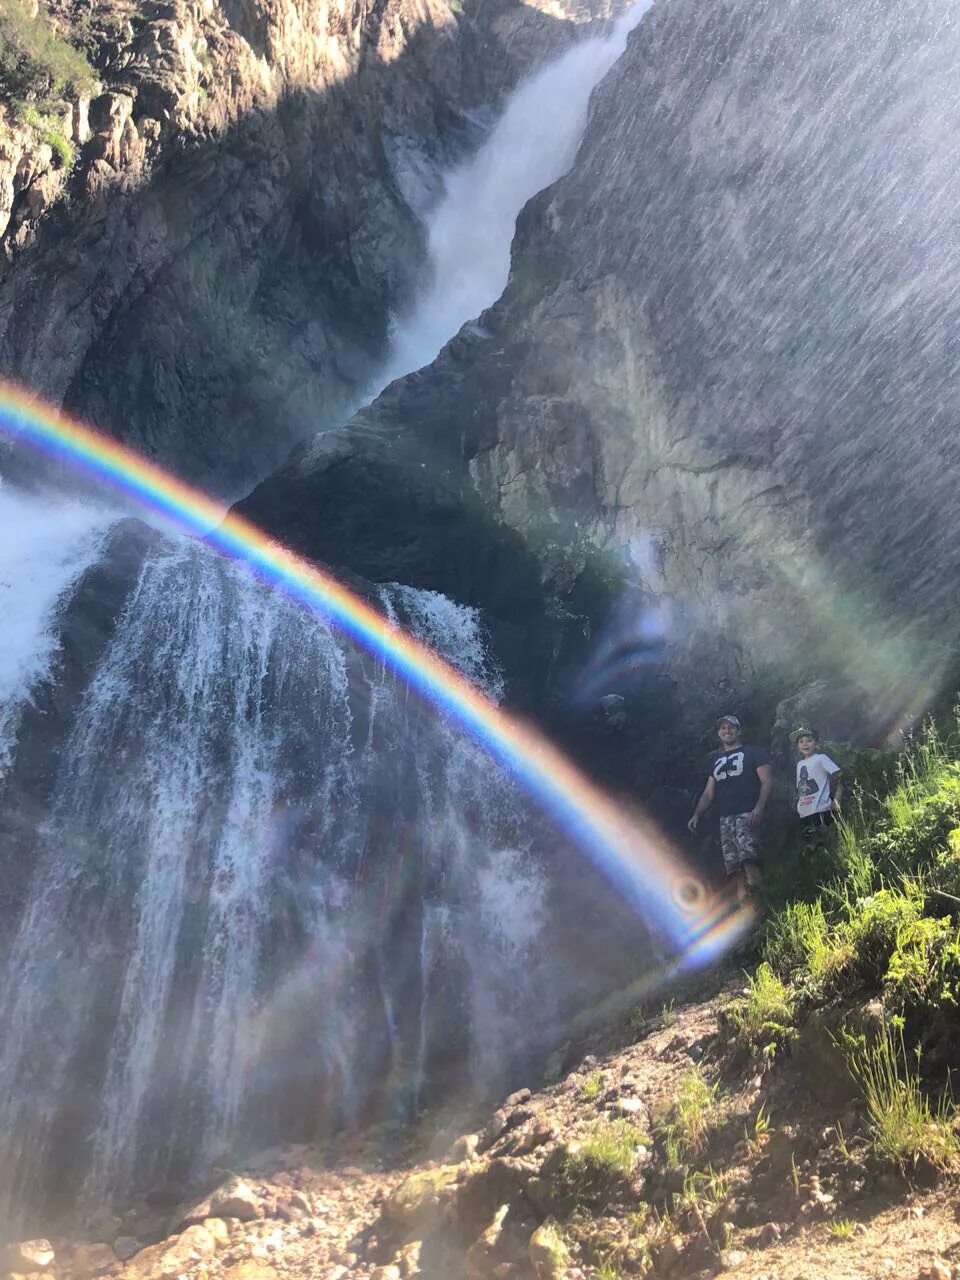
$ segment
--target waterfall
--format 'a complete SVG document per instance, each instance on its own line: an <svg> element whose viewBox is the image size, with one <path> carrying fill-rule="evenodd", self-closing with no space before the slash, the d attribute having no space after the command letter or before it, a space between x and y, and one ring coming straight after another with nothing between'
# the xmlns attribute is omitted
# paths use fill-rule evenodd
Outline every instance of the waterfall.
<svg viewBox="0 0 960 1280"><path fill-rule="evenodd" d="M378 378L376 390L432 361L447 341L464 325L496 301L507 283L516 217L528 200L562 176L572 164L586 121L590 93L624 50L629 33L652 6L654 0L638 0L613 25L608 34L577 43L556 60L537 71L515 91L488 139L473 157L446 177L443 195L427 225L428 256L425 285L409 313L394 320L389 362Z"/></svg>
<svg viewBox="0 0 960 1280"><path fill-rule="evenodd" d="M203 1168L286 1132L334 1130L415 1098L431 1074L469 1073L457 1086L481 1090L494 1085L519 1044L542 1041L553 1012L544 954L535 945L544 919L545 881L533 844L537 830L512 784L470 739L416 702L388 673L329 628L191 541L151 554L72 728L40 846L38 869L0 989L0 1122L17 1175L7 1197L29 1200L39 1189L83 1183L91 1202ZM497 688L476 613L432 593L394 586L381 593L390 610L493 693ZM313 1124L283 1110L313 1107Z"/></svg>
<svg viewBox="0 0 960 1280"><path fill-rule="evenodd" d="M0 986L0 1126L7 1140L0 1175L0 1221L44 1226L46 1209L109 1203L166 1182L177 1185L277 1140L318 1138L375 1121L405 1122L436 1083L446 1098L489 1092L552 1044L565 1013L609 986L611 903L599 896L603 928L580 931L590 890L578 857L480 747L321 619L306 613L193 541L160 541L147 558L57 754L46 814L38 830ZM579 44L520 88L484 148L446 181L446 195L430 222L430 281L412 314L398 324L387 379L419 366L504 289L516 212L569 166L582 131L589 94L649 4L643 0L607 36ZM53 503L0 490L0 523L28 534L0 552L0 585L6 593L0 659L0 775L14 757L20 711L36 684L55 672L57 606L97 553L110 518L79 503ZM379 588L379 606L497 699L503 688L476 612L432 593L393 583ZM564 865L576 865L576 891L563 894Z"/></svg>
<svg viewBox="0 0 960 1280"><path fill-rule="evenodd" d="M0 528L8 532L0 541L0 616L2 620L2 642L0 646L0 784L9 766L23 710L33 689L51 674L57 648L55 623L57 604L96 556L111 518L102 511L79 502L65 503L54 510L46 500L19 492L0 484Z"/></svg>

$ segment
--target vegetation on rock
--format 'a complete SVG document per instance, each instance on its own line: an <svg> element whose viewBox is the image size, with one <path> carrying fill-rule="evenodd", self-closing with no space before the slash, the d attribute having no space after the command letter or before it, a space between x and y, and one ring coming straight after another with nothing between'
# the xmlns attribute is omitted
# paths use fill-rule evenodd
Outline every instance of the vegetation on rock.
<svg viewBox="0 0 960 1280"><path fill-rule="evenodd" d="M45 11L32 14L27 6L18 0L4 0L0 7L0 97L12 104L31 103L42 108L66 96L81 93L93 86L96 76L85 55L57 33Z"/></svg>

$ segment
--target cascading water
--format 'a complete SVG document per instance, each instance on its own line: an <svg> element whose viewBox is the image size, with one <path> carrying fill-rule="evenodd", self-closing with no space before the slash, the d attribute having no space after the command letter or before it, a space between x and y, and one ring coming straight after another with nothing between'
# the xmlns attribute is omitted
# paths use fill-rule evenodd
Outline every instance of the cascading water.
<svg viewBox="0 0 960 1280"><path fill-rule="evenodd" d="M428 221L427 284L409 314L395 323L390 358L378 381L379 388L429 363L464 323L478 316L500 296L507 282L516 217L528 200L562 176L572 164L585 124L591 91L624 50L629 33L653 5L653 0L638 0L613 25L608 35L580 42L525 81L512 96L499 122L473 158L447 176L444 196Z"/></svg>
<svg viewBox="0 0 960 1280"><path fill-rule="evenodd" d="M65 504L53 511L47 502L0 485L0 528L17 534L0 540L0 615L3 627L0 648L0 784L9 765L23 709L33 688L50 674L57 647L54 623L58 603L97 554L112 516L80 502Z"/></svg>
<svg viewBox="0 0 960 1280"><path fill-rule="evenodd" d="M476 1087L494 1082L521 1034L529 1044L550 1022L549 984L532 945L540 929L545 889L531 846L534 829L510 783L470 741L411 702L405 690L325 626L190 542L150 556L66 745L52 812L41 836L40 864L0 991L0 1120L17 1173L12 1198L31 1197L37 1185L84 1183L91 1199L222 1159L242 1141L359 1122L382 1103L413 1098L428 1074L468 1067ZM491 681L476 615L433 594L397 587L383 592L390 608L477 681ZM281 1114L297 1105L314 1109L313 1125ZM70 1128L84 1139L63 1147Z"/></svg>
<svg viewBox="0 0 960 1280"><path fill-rule="evenodd" d="M0 1126L8 1139L0 1179L0 1213L15 1221L24 1208L73 1202L78 1188L91 1204L212 1167L263 1142L320 1135L408 1113L429 1080L450 1092L491 1088L527 1053L538 1054L554 1035L561 993L576 991L586 970L549 897L565 850L486 754L322 622L270 593L196 543L166 543L148 556L60 752L48 812L36 838L36 862L0 985ZM514 221L524 202L568 167L582 130L589 94L649 4L643 0L606 37L579 45L521 87L484 149L450 179L430 226L431 283L410 318L398 328L386 380L424 364L461 324L493 301L505 285ZM0 518L12 525L35 512L32 558L44 571L16 578L20 633L0 668L0 771L13 746L18 706L50 668L56 603L93 557L107 520L85 508L53 507L4 494ZM396 584L380 588L380 605L495 697L501 693L476 614L440 596Z"/></svg>

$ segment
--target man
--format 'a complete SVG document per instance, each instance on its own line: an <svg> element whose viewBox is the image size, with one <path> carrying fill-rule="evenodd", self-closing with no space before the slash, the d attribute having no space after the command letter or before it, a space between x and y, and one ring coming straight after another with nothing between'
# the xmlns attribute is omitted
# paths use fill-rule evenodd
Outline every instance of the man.
<svg viewBox="0 0 960 1280"><path fill-rule="evenodd" d="M772 769L767 755L760 747L742 745L740 720L732 715L725 715L718 720L716 728L721 748L711 756L709 777L687 826L691 832L696 832L700 817L716 802L720 820L721 847L727 875L734 878L738 900L744 900L760 883L758 831L772 786Z"/></svg>
<svg viewBox="0 0 960 1280"><path fill-rule="evenodd" d="M797 809L804 838L808 840L823 828L832 824L834 814L839 814L843 788L842 773L839 766L827 755L820 751L818 734L806 725L793 730L791 735L800 755L797 765Z"/></svg>

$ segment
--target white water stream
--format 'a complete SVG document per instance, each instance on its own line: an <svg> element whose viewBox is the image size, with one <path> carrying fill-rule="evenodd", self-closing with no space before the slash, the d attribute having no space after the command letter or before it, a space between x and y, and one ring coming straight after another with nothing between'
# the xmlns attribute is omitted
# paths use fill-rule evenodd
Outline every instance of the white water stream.
<svg viewBox="0 0 960 1280"><path fill-rule="evenodd" d="M591 91L624 50L629 33L653 5L653 0L639 0L612 25L609 34L580 42L525 81L511 97L500 120L476 155L446 177L444 195L429 220L427 282L410 313L395 320L390 358L377 382L380 389L407 373L425 367L462 326L498 300L507 283L516 218L528 200L562 176L572 164L585 124Z"/></svg>

